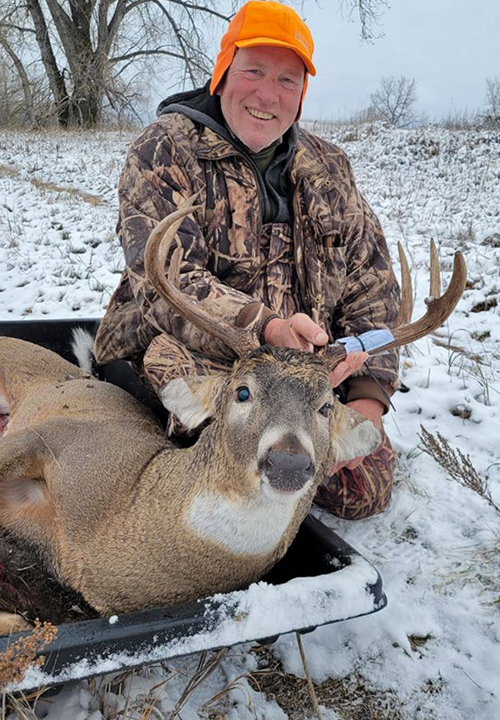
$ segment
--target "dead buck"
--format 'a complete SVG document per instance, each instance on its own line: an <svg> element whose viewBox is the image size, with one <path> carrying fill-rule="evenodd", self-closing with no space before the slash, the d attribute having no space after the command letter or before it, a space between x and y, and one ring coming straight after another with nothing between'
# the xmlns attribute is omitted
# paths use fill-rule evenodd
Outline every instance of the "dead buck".
<svg viewBox="0 0 500 720"><path fill-rule="evenodd" d="M342 405L333 395L327 373L345 356L344 347L335 343L321 355L260 345L253 333L216 320L178 290L173 279L180 262L180 248L173 253L169 278L159 273L183 217L195 209L192 204L166 217L149 237L146 254L146 271L154 287L174 308L198 327L231 346L240 358L227 376L179 378L169 383L163 397L164 405L191 429L212 418L192 448L180 449L167 439L157 420L124 390L98 380L52 352L30 343L10 338L0 338L0 407L10 418L0 441L0 564L5 562L12 546L69 591L80 593L90 613L108 614L171 604L238 588L258 579L284 555L309 509L317 487L332 464L374 451L379 442L379 433L370 422ZM407 325L411 312L411 285L404 257L402 310L393 341L375 352L402 345L430 332L449 316L465 286L465 267L461 254L456 254L453 276L447 292L438 300L437 259L432 253L431 298L425 318ZM23 629L32 616L0 587L0 610L5 610L0 630ZM54 613L48 607L42 620L54 620ZM54 621L70 619L61 611Z"/></svg>

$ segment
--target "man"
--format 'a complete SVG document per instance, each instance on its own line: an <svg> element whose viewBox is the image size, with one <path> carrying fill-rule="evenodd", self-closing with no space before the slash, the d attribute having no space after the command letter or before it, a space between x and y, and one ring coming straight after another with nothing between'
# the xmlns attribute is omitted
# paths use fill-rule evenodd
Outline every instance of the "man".
<svg viewBox="0 0 500 720"><path fill-rule="evenodd" d="M293 9L275 2L251 0L234 16L224 37L210 83L205 88L172 96L159 106L159 116L131 146L119 185L120 213L118 229L127 265L100 327L94 350L97 362L104 363L119 358L130 358L159 397L171 379L190 373L225 372L234 360L230 350L177 315L144 280L144 246L155 225L195 192L200 209L183 221L176 238L184 251L179 287L213 313L239 326L257 325L263 343L312 350L334 339L392 325L397 315L398 289L379 222L356 187L349 162L341 150L297 127L309 76L317 73L312 61L313 41L308 28ZM358 518L385 510L392 488L392 451L386 438L375 455L332 468L332 475L319 490L316 500L341 517ZM366 361L367 354L352 354L331 373L331 381L347 404L373 421L380 428L397 383L397 354L393 352Z"/></svg>

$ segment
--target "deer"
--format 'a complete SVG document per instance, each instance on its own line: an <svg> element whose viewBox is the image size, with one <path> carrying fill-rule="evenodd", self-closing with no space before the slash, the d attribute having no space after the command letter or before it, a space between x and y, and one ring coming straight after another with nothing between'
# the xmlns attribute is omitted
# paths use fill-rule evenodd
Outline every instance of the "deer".
<svg viewBox="0 0 500 720"><path fill-rule="evenodd" d="M86 370L35 344L7 337L0 338L0 408L9 417L0 439L0 569L14 559L35 568L29 592L35 600L52 588L51 601L24 603L0 581L0 633L27 630L36 617L61 623L74 620L75 597L80 618L103 616L178 603L242 588L262 577L286 552L311 506L317 488L333 464L375 451L381 435L371 422L338 401L329 383L329 372L347 355L344 345L336 342L315 353L262 345L254 330L236 327L213 317L176 287L182 249L174 249L167 274L161 272L183 217L197 209L192 200L162 220L149 236L145 258L146 275L160 295L198 328L213 335L233 349L238 359L226 375L178 378L168 383L162 399L165 407L189 429L204 427L192 447L180 447L167 437L161 424L141 403L119 387L96 379ZM457 252L449 288L441 296L437 252L431 247L431 294L424 317L412 323L412 293L409 266L400 247L402 282L401 310L390 340L369 354L405 345L431 332L450 315L464 291L466 272L463 256Z"/></svg>

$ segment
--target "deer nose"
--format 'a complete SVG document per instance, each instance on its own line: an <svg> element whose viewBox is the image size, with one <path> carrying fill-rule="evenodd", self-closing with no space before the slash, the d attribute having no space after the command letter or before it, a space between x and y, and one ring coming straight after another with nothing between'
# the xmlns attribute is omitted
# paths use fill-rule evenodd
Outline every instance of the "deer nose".
<svg viewBox="0 0 500 720"><path fill-rule="evenodd" d="M315 471L315 466L308 454L281 450L270 450L267 456L261 465L260 471L267 479L271 487L278 490L290 492L295 492L303 488L306 483L313 478Z"/></svg>

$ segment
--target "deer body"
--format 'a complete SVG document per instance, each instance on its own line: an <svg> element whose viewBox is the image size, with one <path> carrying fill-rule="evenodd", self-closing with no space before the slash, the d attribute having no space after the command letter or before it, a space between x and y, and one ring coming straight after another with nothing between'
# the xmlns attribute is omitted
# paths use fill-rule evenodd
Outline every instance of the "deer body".
<svg viewBox="0 0 500 720"><path fill-rule="evenodd" d="M121 389L98 380L49 351L20 340L0 338L0 391L11 416L0 441L0 527L39 549L57 579L79 592L101 615L169 604L240 587L258 578L285 553L308 510L316 488L333 457L342 453L342 437L353 434L349 453L356 455L361 447L376 448L379 434L371 424L335 402L334 411L322 414L317 410L334 403L325 364L315 357L288 350L259 351L238 363L230 377L211 378L174 381L167 402L195 425L208 414L216 416L193 447L181 450L165 438L162 428L142 405ZM244 385L252 395L248 402L239 402L234 394ZM339 438L336 453L332 444L332 433Z"/></svg>

